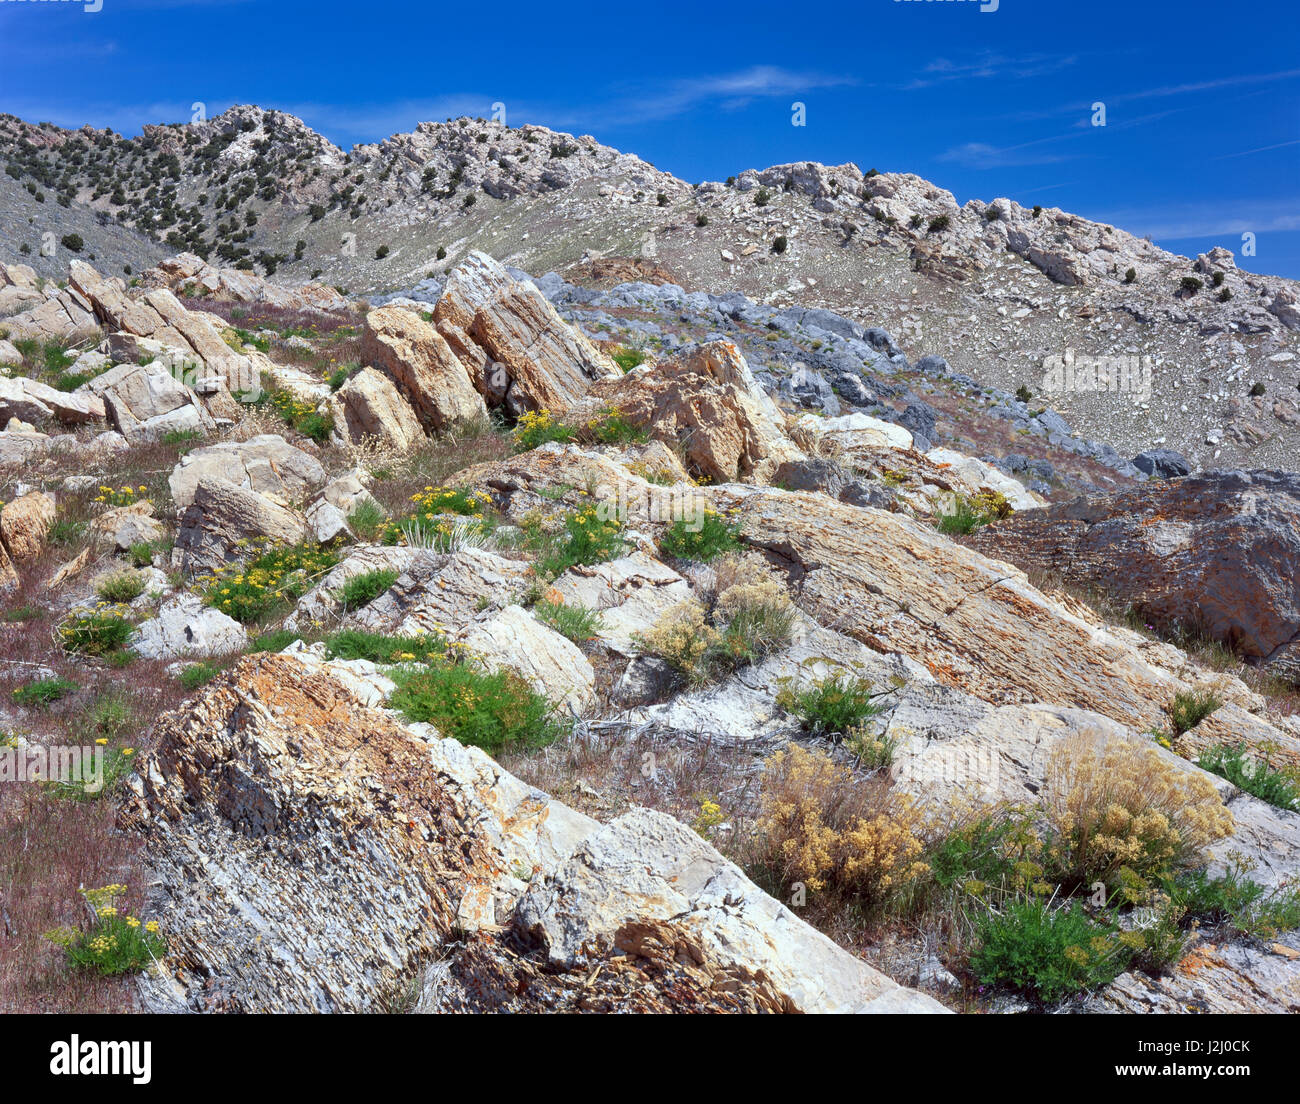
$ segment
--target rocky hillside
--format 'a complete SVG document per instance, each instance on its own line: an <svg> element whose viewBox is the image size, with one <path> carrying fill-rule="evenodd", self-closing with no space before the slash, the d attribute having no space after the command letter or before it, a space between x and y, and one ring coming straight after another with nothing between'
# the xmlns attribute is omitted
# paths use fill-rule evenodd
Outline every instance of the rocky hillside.
<svg viewBox="0 0 1300 1104"><path fill-rule="evenodd" d="M320 284L291 287L181 254L128 282L75 260L62 287L8 266L0 444L4 765L41 783L0 787L0 1009L189 1011L1294 1012L1300 977L1300 699L1290 650L1244 647L1229 609L1189 633L1201 579L1257 574L1238 596L1260 633L1295 641L1300 548L1284 539L1260 562L1248 534L1294 530L1296 479L1274 473L1179 476L1166 455L1131 462L1044 423L1045 413L959 378L940 357L913 364L885 330L836 315L634 281L601 291L514 270L473 251L436 281L363 306ZM1089 539L1071 520L1106 535L1106 568L1085 572L1083 553L1042 560L1044 542ZM1007 427L1041 455L975 455ZM70 777L51 749L85 747L89 776Z"/></svg>
<svg viewBox="0 0 1300 1104"><path fill-rule="evenodd" d="M1127 456L1161 444L1185 455L1194 466L1287 466L1300 444L1300 369L1296 357L1300 302L1294 281L1246 273L1224 249L1193 259L1176 256L1130 234L1053 208L1026 208L1004 198L958 205L951 193L916 176L804 162L741 172L726 182L686 183L587 137L471 119L422 124L415 132L343 152L286 113L242 106L200 123L148 128L135 140L88 128L72 132L0 116L0 262L30 264L45 278L59 278L74 254L127 278L169 253L188 249L219 265L244 265L292 284L322 279L360 295L387 292L444 274L476 249L534 274L553 270L582 287L644 276L694 292L738 291L767 307L827 309L860 325L885 327L911 359L941 355L957 374L1011 393L1024 386L1034 407L1052 407L1081 437L1105 439Z"/></svg>

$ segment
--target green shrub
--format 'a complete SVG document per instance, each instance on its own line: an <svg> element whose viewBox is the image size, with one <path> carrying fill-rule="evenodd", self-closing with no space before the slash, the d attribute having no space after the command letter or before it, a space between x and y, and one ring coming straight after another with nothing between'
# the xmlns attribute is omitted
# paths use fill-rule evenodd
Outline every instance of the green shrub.
<svg viewBox="0 0 1300 1104"><path fill-rule="evenodd" d="M599 612L579 604L566 604L562 602L539 601L533 607L534 614L542 621L573 642L578 643L592 639L602 627L602 619Z"/></svg>
<svg viewBox="0 0 1300 1104"><path fill-rule="evenodd" d="M1132 953L1119 941L1112 925L1095 922L1075 902L1067 909L1054 910L1038 898L1007 902L1001 912L987 912L976 920L976 947L970 959L970 968L981 984L1005 986L1033 994L1047 1003L1107 984L1125 970Z"/></svg>
<svg viewBox="0 0 1300 1104"><path fill-rule="evenodd" d="M386 516L382 507L374 499L366 499L348 516L348 525L355 535L363 541L377 537L386 522Z"/></svg>
<svg viewBox="0 0 1300 1104"><path fill-rule="evenodd" d="M1223 701L1210 690L1177 692L1169 709L1172 726L1176 735L1181 735L1193 728L1223 705Z"/></svg>
<svg viewBox="0 0 1300 1104"><path fill-rule="evenodd" d="M1246 877L1246 868L1241 863L1231 863L1224 874L1213 877L1203 870L1183 874L1164 886L1172 901L1186 911L1185 921L1197 921L1208 926L1227 925L1242 934L1258 938L1273 938L1281 932L1300 927L1300 885L1285 884L1269 889Z"/></svg>
<svg viewBox="0 0 1300 1104"><path fill-rule="evenodd" d="M295 641L301 639L300 634L284 628L256 635L250 643L248 651L252 653L263 652L279 652Z"/></svg>
<svg viewBox="0 0 1300 1104"><path fill-rule="evenodd" d="M538 559L537 567L540 572L550 577L554 577L579 564L588 565L612 560L621 555L624 548L621 523L615 518L602 519L593 505L573 512L565 518L563 535Z"/></svg>
<svg viewBox="0 0 1300 1104"><path fill-rule="evenodd" d="M662 553L679 559L700 562L710 562L725 554L738 551L741 524L727 522L722 515L710 508L705 508L695 517L683 517L673 523L660 541L660 549Z"/></svg>
<svg viewBox="0 0 1300 1104"><path fill-rule="evenodd" d="M124 571L101 581L96 588L97 595L108 602L121 604L128 603L138 597L144 592L145 578L135 571Z"/></svg>
<svg viewBox="0 0 1300 1104"><path fill-rule="evenodd" d="M178 679L184 689L190 691L197 689L211 681L220 674L221 668L210 662L205 661L188 665L180 672Z"/></svg>
<svg viewBox="0 0 1300 1104"><path fill-rule="evenodd" d="M1009 516L1011 509L1004 496L997 492L980 494L970 498L959 494L954 496L948 510L937 515L936 524L940 532L950 536L966 534L997 519Z"/></svg>
<svg viewBox="0 0 1300 1104"><path fill-rule="evenodd" d="M927 858L935 884L943 890L961 890L981 898L989 888L1006 890L1019 889L1028 890L1041 873L1042 844L1034 829L1034 816L1029 812L1015 808L999 808L978 813L974 818L945 833L932 845Z"/></svg>
<svg viewBox="0 0 1300 1104"><path fill-rule="evenodd" d="M928 231L932 233L941 232L949 228L951 218L947 215L940 215L931 219L928 225Z"/></svg>
<svg viewBox="0 0 1300 1104"><path fill-rule="evenodd" d="M1295 778L1272 768L1266 757L1253 761L1247 756L1245 746L1240 744L1234 747L1218 745L1204 751L1198 757L1197 764L1202 769L1223 777L1242 790L1281 809L1300 813L1300 787Z"/></svg>
<svg viewBox="0 0 1300 1104"><path fill-rule="evenodd" d="M103 656L123 648L130 636L133 628L128 612L119 607L89 611L73 612L59 628L64 649L89 655Z"/></svg>
<svg viewBox="0 0 1300 1104"><path fill-rule="evenodd" d="M870 682L856 675L839 674L818 680L803 690L785 688L777 695L777 702L782 708L798 717L806 730L816 736L840 736L856 728L882 712L883 708L873 700L880 695L874 692Z"/></svg>
<svg viewBox="0 0 1300 1104"><path fill-rule="evenodd" d="M430 723L443 735L494 754L504 751L543 747L559 737L564 729L549 702L513 671L484 672L467 663L442 663L419 668L405 668L395 677L398 685L389 702L410 721Z"/></svg>
<svg viewBox="0 0 1300 1104"><path fill-rule="evenodd" d="M869 726L858 726L847 731L843 736L842 744L857 760L859 766L864 770L871 771L884 770L892 765L894 756L902 738L873 731Z"/></svg>
<svg viewBox="0 0 1300 1104"><path fill-rule="evenodd" d="M363 607L389 589L397 580L399 573L396 569L378 569L355 576L346 581L337 593L345 610L354 610Z"/></svg>
<svg viewBox="0 0 1300 1104"><path fill-rule="evenodd" d="M340 630L327 639L327 653L330 658L349 659L362 659L381 664L394 664L408 662L428 662L446 653L446 643L441 637L422 635L407 636L386 634L354 629Z"/></svg>
<svg viewBox="0 0 1300 1104"><path fill-rule="evenodd" d="M152 563L155 548L151 542L138 542L130 546L128 554L133 567L138 568L149 567Z"/></svg>
<svg viewBox="0 0 1300 1104"><path fill-rule="evenodd" d="M12 694L14 702L22 706L43 708L78 690L78 683L58 675L58 677L35 680L13 690Z"/></svg>
<svg viewBox="0 0 1300 1104"><path fill-rule="evenodd" d="M520 415L513 432L516 451L522 452L529 451L551 441L567 443L576 439L577 431L574 427L561 422L555 422L548 410L543 410L533 412L526 412Z"/></svg>
<svg viewBox="0 0 1300 1104"><path fill-rule="evenodd" d="M1028 404L1033 399L1033 392L1024 384L1020 384L1016 390L1015 395L1018 401Z"/></svg>
<svg viewBox="0 0 1300 1104"><path fill-rule="evenodd" d="M788 247L788 239L786 235L778 235L774 240L771 248L773 253L780 255L784 253Z"/></svg>
<svg viewBox="0 0 1300 1104"><path fill-rule="evenodd" d="M611 358L625 374L646 361L646 354L644 350L626 346L620 346L611 353Z"/></svg>
<svg viewBox="0 0 1300 1104"><path fill-rule="evenodd" d="M597 443L611 445L642 443L648 440L648 435L644 429L632 423L617 409L603 411L599 416L588 421L586 428Z"/></svg>
<svg viewBox="0 0 1300 1104"><path fill-rule="evenodd" d="M141 727L139 715L128 698L119 691L111 691L98 697L86 714L80 731L86 738L95 739L115 740Z"/></svg>
<svg viewBox="0 0 1300 1104"><path fill-rule="evenodd" d="M489 532L488 520L483 515L484 508L491 500L487 492L473 492L459 488L429 486L411 497L413 512L404 519L386 522L378 536L386 545L411 544L445 550L451 547L457 536L467 531ZM474 520L469 526L454 520L462 517Z"/></svg>
<svg viewBox="0 0 1300 1104"><path fill-rule="evenodd" d="M268 407L274 411L293 429L321 445L327 442L334 428L333 414L318 411L314 404L298 398L288 391L274 386L265 386L255 399L240 393L236 397L255 406ZM268 348L270 342L263 338Z"/></svg>
<svg viewBox="0 0 1300 1104"><path fill-rule="evenodd" d="M1203 287L1202 281L1196 277L1186 276L1181 279L1180 284L1181 289L1188 292L1195 293Z"/></svg>
<svg viewBox="0 0 1300 1104"><path fill-rule="evenodd" d="M81 540L87 530L87 522L83 520L64 518L57 518L51 523L48 533L48 539L51 544L62 546L67 546L75 544Z"/></svg>

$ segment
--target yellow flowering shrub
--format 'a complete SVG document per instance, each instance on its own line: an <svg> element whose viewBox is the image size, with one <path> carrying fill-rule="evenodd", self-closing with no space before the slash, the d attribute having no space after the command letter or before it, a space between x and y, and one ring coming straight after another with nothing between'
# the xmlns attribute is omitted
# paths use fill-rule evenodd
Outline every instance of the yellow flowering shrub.
<svg viewBox="0 0 1300 1104"><path fill-rule="evenodd" d="M704 607L697 601L687 600L666 611L649 631L638 635L637 643L647 652L663 659L693 682L704 678L704 662L710 650L720 642L720 635L706 623Z"/></svg>
<svg viewBox="0 0 1300 1104"><path fill-rule="evenodd" d="M923 860L922 813L910 798L893 792L882 782L861 779L822 752L808 750L796 744L768 758L764 766L757 833L761 864L777 875L785 886L801 881L810 891L851 898L868 907L878 906L916 886L930 870Z"/></svg>
<svg viewBox="0 0 1300 1104"><path fill-rule="evenodd" d="M1178 765L1149 742L1117 738L1059 745L1049 761L1043 799L1050 830L1050 846L1064 882L1089 883L1095 880L1115 883L1124 867L1144 880L1202 865L1204 848L1232 833L1235 823L1211 779Z"/></svg>
<svg viewBox="0 0 1300 1104"><path fill-rule="evenodd" d="M458 532L462 531L465 523L456 521L460 518L470 518L477 522L479 530L486 527L485 510L492 502L490 494L485 491L472 492L464 489L441 486L428 486L411 497L412 511L406 518L389 522L379 530L379 539L386 544L415 544L437 548L446 546Z"/></svg>
<svg viewBox="0 0 1300 1104"><path fill-rule="evenodd" d="M204 602L244 624L265 619L305 593L317 578L337 564L337 553L312 544L287 546L255 541L250 543L251 557L244 565L218 568L197 580L204 589Z"/></svg>
<svg viewBox="0 0 1300 1104"><path fill-rule="evenodd" d="M577 432L575 428L564 423L555 421L548 410L542 409L538 411L528 411L520 415L516 423L514 434L516 451L523 452L532 450L549 441L569 442L575 439Z"/></svg>
<svg viewBox="0 0 1300 1104"><path fill-rule="evenodd" d="M123 914L118 906L126 893L126 886L115 884L96 889L80 890L94 916L91 930L84 932L64 927L46 933L46 938L63 947L70 965L84 967L106 975L114 975L141 970L165 953L166 947L156 920L142 921L134 916Z"/></svg>

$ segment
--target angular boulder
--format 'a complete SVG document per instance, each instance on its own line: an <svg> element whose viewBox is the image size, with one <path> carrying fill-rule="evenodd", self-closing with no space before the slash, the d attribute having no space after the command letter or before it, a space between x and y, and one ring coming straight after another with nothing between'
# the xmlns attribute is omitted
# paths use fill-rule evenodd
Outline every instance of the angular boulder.
<svg viewBox="0 0 1300 1104"><path fill-rule="evenodd" d="M238 557L241 542L263 537L273 543L294 544L302 542L312 535L311 527L302 514L275 502L261 494L223 479L203 477L197 482L190 505L181 514L179 530L172 556L173 563L184 570L211 569Z"/></svg>
<svg viewBox="0 0 1300 1104"><path fill-rule="evenodd" d="M437 329L415 312L398 307L382 307L367 314L362 340L362 358L389 377L413 409L421 424L431 432L444 432L486 418L486 406L465 368Z"/></svg>
<svg viewBox="0 0 1300 1104"><path fill-rule="evenodd" d="M18 563L37 558L45 547L49 529L56 517L56 502L52 496L41 492L31 492L6 503L0 511L0 538L10 557Z"/></svg>
<svg viewBox="0 0 1300 1104"><path fill-rule="evenodd" d="M425 433L415 410L390 377L372 367L364 367L352 375L334 395L335 423L338 435L344 444L359 445L369 440L390 448L405 451L425 438Z"/></svg>
<svg viewBox="0 0 1300 1104"><path fill-rule="evenodd" d="M593 380L619 376L618 368L579 331L559 317L553 306L531 281L516 281L497 261L475 250L449 276L433 313L439 330L466 354L465 361L470 368L482 365L475 382L495 404L503 401L513 415L529 410L565 411L577 403Z"/></svg>
<svg viewBox="0 0 1300 1104"><path fill-rule="evenodd" d="M783 463L804 459L804 454L786 434L782 415L755 380L738 348L729 341L715 341L692 348L676 357L616 378L593 383L579 414L592 419L611 409L661 442L684 448L687 465L714 482L765 482Z"/></svg>
<svg viewBox="0 0 1300 1104"><path fill-rule="evenodd" d="M248 634L241 624L220 611L205 605L196 595L183 595L163 605L156 616L140 625L131 644L132 650L147 659L216 656L242 651L248 644Z"/></svg>
<svg viewBox="0 0 1300 1104"><path fill-rule="evenodd" d="M217 478L277 500L282 504L300 502L326 481L326 472L318 460L274 434L263 434L242 442L226 442L191 450L182 457L169 478L169 487L179 513L191 504L198 482L204 478Z"/></svg>

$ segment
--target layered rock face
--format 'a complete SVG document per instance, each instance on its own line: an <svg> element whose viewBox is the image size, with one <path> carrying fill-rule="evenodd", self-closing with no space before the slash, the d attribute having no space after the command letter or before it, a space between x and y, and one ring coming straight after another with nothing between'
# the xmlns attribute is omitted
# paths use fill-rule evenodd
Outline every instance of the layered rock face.
<svg viewBox="0 0 1300 1104"><path fill-rule="evenodd" d="M160 745L133 780L120 822L145 840L158 878L156 894L173 935L173 976L146 981L146 1000L155 1010L256 1011L364 1011L377 1009L402 980L435 956L444 960L423 979L427 1010L621 1010L942 1012L938 1002L897 985L839 948L762 892L693 832L661 814L639 811L602 826L520 783L481 753L368 707L328 668L285 655L249 659L162 724ZM594 968L608 975L593 992L584 985ZM453 930L465 941L449 947Z"/></svg>
<svg viewBox="0 0 1300 1104"><path fill-rule="evenodd" d="M1068 583L1107 591L1162 628L1181 626L1220 642L1287 679L1300 682L1300 478L1288 472L1213 472L1153 483L1139 490L1081 499L987 527L972 539L975 547L1025 567L1053 573Z"/></svg>
<svg viewBox="0 0 1300 1104"><path fill-rule="evenodd" d="M595 380L619 375L612 363L580 332L561 321L550 303L531 282L518 282L486 254L475 252L451 274L428 322L414 311L398 306L382 307L368 314L363 341L363 357L393 380L427 429L436 432L470 423L486 414L487 406L504 406L513 414L542 409L558 412L574 407Z"/></svg>

